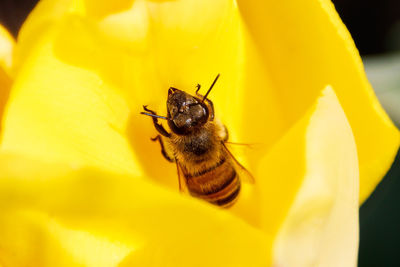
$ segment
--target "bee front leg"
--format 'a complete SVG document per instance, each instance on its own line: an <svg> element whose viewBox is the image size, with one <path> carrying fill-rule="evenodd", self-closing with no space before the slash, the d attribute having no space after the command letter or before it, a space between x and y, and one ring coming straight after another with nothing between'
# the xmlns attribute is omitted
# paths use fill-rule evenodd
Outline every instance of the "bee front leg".
<svg viewBox="0 0 400 267"><path fill-rule="evenodd" d="M162 124L158 123L158 119L154 117L152 117L153 122L154 126L159 133L166 137L170 137L172 135L166 131ZM154 115L157 115L156 112L147 108L147 105L144 105L143 108L145 111L149 112Z"/></svg>
<svg viewBox="0 0 400 267"><path fill-rule="evenodd" d="M155 136L157 137L151 138L152 141L156 141L158 140L160 144L161 148L161 152L162 154L165 158L166 159L170 162L174 162L174 158L170 157L166 151L165 148L164 143L160 135Z"/></svg>
<svg viewBox="0 0 400 267"><path fill-rule="evenodd" d="M212 101L207 98L207 99L204 100L208 103L208 104L210 108L210 121L213 121L214 119L214 106ZM199 98L203 98L204 96L197 92L200 90L201 86L200 84L197 84L197 89L195 93L196 93L196 94Z"/></svg>

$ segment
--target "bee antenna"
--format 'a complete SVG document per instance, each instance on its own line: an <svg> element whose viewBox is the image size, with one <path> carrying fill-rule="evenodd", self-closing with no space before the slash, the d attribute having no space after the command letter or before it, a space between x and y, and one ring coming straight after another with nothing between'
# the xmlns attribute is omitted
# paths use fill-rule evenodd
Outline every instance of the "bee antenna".
<svg viewBox="0 0 400 267"><path fill-rule="evenodd" d="M169 120L167 117L157 115L149 113L144 112L140 112L140 114L141 114L153 117L162 119Z"/></svg>
<svg viewBox="0 0 400 267"><path fill-rule="evenodd" d="M201 102L205 102L204 101L207 97L213 87L218 79L220 75L219 73L214 80L212 84L205 95L204 96Z"/></svg>

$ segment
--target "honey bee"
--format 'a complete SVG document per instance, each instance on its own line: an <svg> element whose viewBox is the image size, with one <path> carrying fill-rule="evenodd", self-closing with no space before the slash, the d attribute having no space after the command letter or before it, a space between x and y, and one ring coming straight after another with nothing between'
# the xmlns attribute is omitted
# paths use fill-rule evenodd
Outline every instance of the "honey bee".
<svg viewBox="0 0 400 267"><path fill-rule="evenodd" d="M254 182L254 178L235 158L227 148L228 134L226 127L214 119L214 106L212 101L207 98L218 79L219 73L204 96L199 93L201 86L197 84L196 97L171 86L168 91L167 108L167 116L160 116L143 105L144 111L140 114L151 116L155 128L160 134L150 140L160 142L162 155L170 162L175 162L177 167L179 186L180 192L187 192L193 196L204 200L212 204L225 208L231 207L237 201L241 187L241 179L247 177L247 181ZM171 132L167 131L157 119L166 119Z"/></svg>

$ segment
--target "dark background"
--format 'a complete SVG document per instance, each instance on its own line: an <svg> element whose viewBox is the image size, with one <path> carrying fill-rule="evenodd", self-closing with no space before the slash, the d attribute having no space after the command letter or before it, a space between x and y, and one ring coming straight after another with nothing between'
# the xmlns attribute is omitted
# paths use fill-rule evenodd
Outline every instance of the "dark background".
<svg viewBox="0 0 400 267"><path fill-rule="evenodd" d="M372 195L360 208L360 246L358 267L374 266L381 267L400 266L400 166L400 154L398 154L391 169ZM364 60L370 57L387 57L393 54L400 54L400 0L333 0L337 11L348 28ZM35 5L37 1L33 0L0 0L0 22L16 36L20 26L29 12ZM397 89L400 95L400 83ZM395 121L398 127L400 123Z"/></svg>

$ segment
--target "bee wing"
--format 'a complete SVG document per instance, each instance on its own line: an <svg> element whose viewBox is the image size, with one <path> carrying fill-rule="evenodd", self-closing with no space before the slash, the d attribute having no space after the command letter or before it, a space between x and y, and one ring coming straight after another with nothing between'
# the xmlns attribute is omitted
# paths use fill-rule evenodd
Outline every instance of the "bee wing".
<svg viewBox="0 0 400 267"><path fill-rule="evenodd" d="M226 146L224 142L222 142L222 145L225 150L229 156L231 158L234 165L235 169L238 173L242 181L245 181L249 183L255 183L255 180L252 174L242 165L240 163L229 150Z"/></svg>
<svg viewBox="0 0 400 267"><path fill-rule="evenodd" d="M185 178L180 165L178 161L176 159L177 172L178 176L179 188L180 192L188 192L188 191Z"/></svg>
<svg viewBox="0 0 400 267"><path fill-rule="evenodd" d="M254 149L256 145L260 145L259 144L247 143L239 143L235 142L225 141L224 144L227 145L225 144L231 145L238 146L250 149Z"/></svg>

